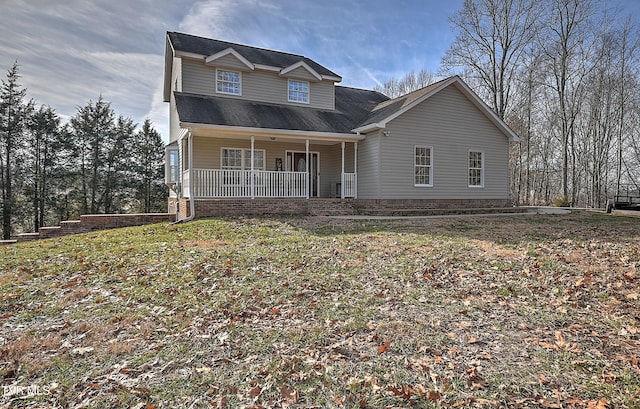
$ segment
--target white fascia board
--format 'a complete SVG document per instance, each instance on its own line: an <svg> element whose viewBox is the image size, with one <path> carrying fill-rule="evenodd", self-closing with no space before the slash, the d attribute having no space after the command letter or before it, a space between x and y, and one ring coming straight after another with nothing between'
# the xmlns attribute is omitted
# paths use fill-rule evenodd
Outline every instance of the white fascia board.
<svg viewBox="0 0 640 409"><path fill-rule="evenodd" d="M322 80L328 80L336 82L341 82L342 80L342 78L338 76L333 76L323 75L321 76Z"/></svg>
<svg viewBox="0 0 640 409"><path fill-rule="evenodd" d="M180 122L180 127L188 129L193 132L198 129L219 131L231 134L240 134L275 137L284 137L303 140L307 139L311 139L329 141L360 141L365 139L364 135L353 134L349 133L337 133L310 131L279 129L261 128L230 126L193 123Z"/></svg>
<svg viewBox="0 0 640 409"><path fill-rule="evenodd" d="M301 67L305 69L306 70L319 81L323 79L321 75L314 70L307 64L303 61L298 61L298 62L287 67L282 69L280 72L280 76L284 76L288 73L296 69Z"/></svg>
<svg viewBox="0 0 640 409"><path fill-rule="evenodd" d="M370 124L357 128L353 129L352 132L365 134L369 132L386 128L386 122L377 122L379 123L374 123Z"/></svg>
<svg viewBox="0 0 640 409"><path fill-rule="evenodd" d="M204 55L190 52L180 51L179 50L174 52L174 56L184 58L184 57L188 58L204 60L206 56Z"/></svg>
<svg viewBox="0 0 640 409"><path fill-rule="evenodd" d="M167 35L165 51L164 77L163 100L165 102L169 102L171 93L171 80L173 68L173 58L176 53L174 48L170 40L168 35Z"/></svg>
<svg viewBox="0 0 640 409"><path fill-rule="evenodd" d="M280 72L281 68L277 67L260 64L256 64L254 65L255 69L257 69L266 71L279 72Z"/></svg>
<svg viewBox="0 0 640 409"><path fill-rule="evenodd" d="M228 55L232 55L246 66L249 70L253 71L255 67L254 64L249 61L234 49L230 47L217 53L212 55L207 56L205 59L205 64L210 64L214 62L219 59Z"/></svg>

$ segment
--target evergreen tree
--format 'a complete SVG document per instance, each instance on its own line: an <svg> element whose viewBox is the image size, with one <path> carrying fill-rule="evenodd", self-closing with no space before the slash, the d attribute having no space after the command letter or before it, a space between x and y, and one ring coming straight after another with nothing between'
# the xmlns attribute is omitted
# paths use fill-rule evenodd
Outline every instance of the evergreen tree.
<svg viewBox="0 0 640 409"><path fill-rule="evenodd" d="M27 139L28 143L26 148L29 179L25 186L25 191L31 200L32 206L31 213L34 231L37 231L46 224L50 205L52 201L52 181L58 159L61 149L59 137L60 133L60 118L52 108L42 105L38 111L34 112L29 121L28 127L29 131Z"/></svg>
<svg viewBox="0 0 640 409"><path fill-rule="evenodd" d="M102 181L101 177L106 163L106 143L112 139L115 132L114 120L115 114L110 105L100 97L95 104L91 101L83 107L79 108L77 114L70 121L71 127L72 147L75 154L76 166L78 198L80 202L80 210L82 214L94 214L102 211L102 206L99 201Z"/></svg>
<svg viewBox="0 0 640 409"><path fill-rule="evenodd" d="M159 133L153 128L150 120L146 119L141 130L136 133L133 153L135 178L136 197L138 200L137 210L144 213L166 211L166 206L167 190L163 180L164 172L164 144Z"/></svg>
<svg viewBox="0 0 640 409"><path fill-rule="evenodd" d="M24 133L29 115L33 107L33 102L25 102L26 91L19 83L18 64L16 61L8 71L6 80L2 80L0 91L0 180L2 223L2 239L9 239L12 234L16 209L16 201L17 193L14 188L20 183L19 177L24 169L21 159L24 142Z"/></svg>

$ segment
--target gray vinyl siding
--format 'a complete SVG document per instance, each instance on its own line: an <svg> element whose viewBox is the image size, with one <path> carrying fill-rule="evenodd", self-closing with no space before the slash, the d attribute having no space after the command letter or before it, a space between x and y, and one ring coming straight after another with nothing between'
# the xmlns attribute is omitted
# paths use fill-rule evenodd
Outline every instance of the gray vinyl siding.
<svg viewBox="0 0 640 409"><path fill-rule="evenodd" d="M286 77L292 79L308 81L317 81L317 78L315 77L307 70L304 68L300 67L286 73Z"/></svg>
<svg viewBox="0 0 640 409"><path fill-rule="evenodd" d="M358 146L358 198L380 198L380 148L380 132L369 134L364 141L360 142Z"/></svg>
<svg viewBox="0 0 640 409"><path fill-rule="evenodd" d="M387 124L388 136L380 136L379 166L380 193L379 198L428 199L508 199L508 138L454 86L450 86ZM416 145L432 147L433 151L433 187L414 187L414 149ZM469 188L468 183L468 154L470 150L482 151L484 155L484 188ZM359 198L377 198L366 185L372 179L366 166L361 165L362 170L359 182Z"/></svg>
<svg viewBox="0 0 640 409"><path fill-rule="evenodd" d="M221 163L221 148L232 148L251 149L251 140L243 140L195 136L193 151L194 167L200 169L220 169ZM335 145L315 145L311 142L309 151L319 153L320 171L320 197L331 197L335 195L336 184L341 178L341 148L339 143ZM277 142L256 140L254 145L255 150L265 150L265 170L272 171L276 170L276 158L282 158L284 164L287 151L305 152L304 140L299 143L291 142ZM353 144L347 142L345 152L345 170L350 173L353 169Z"/></svg>
<svg viewBox="0 0 640 409"><path fill-rule="evenodd" d="M241 71L242 96L232 96L221 94L216 94L215 90L216 70L214 66L205 65L202 61L182 59L183 69L183 92L205 95L215 95L264 102L302 106L306 106L324 109L335 109L335 100L334 85L332 81L310 82L309 104L301 104L288 101L288 79L279 76L277 72L261 71ZM232 56L225 56L225 62L227 57L236 59Z"/></svg>
<svg viewBox="0 0 640 409"><path fill-rule="evenodd" d="M229 69L239 71L246 70L247 66L242 62L232 55L227 55L223 57L216 60L213 64L221 68L225 69Z"/></svg>

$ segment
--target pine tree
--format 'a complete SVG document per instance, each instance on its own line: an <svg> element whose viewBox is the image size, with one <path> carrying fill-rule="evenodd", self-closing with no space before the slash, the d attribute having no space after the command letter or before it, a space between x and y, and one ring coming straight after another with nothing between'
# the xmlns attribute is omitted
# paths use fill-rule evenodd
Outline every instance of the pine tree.
<svg viewBox="0 0 640 409"><path fill-rule="evenodd" d="M6 80L2 80L2 85L0 90L0 186L2 203L1 207L2 215L2 239L9 239L12 233L16 209L16 192L14 188L18 183L20 175L23 170L23 162L19 159L22 153L24 141L24 133L28 117L33 107L33 102L25 102L26 90L19 83L18 64L16 61L8 71Z"/></svg>
<svg viewBox="0 0 640 409"><path fill-rule="evenodd" d="M139 211L147 213L157 211L166 211L166 203L167 191L163 181L164 169L164 144L159 133L153 128L150 120L146 119L141 130L136 133L133 156L134 162L136 197L139 202L137 207Z"/></svg>
<svg viewBox="0 0 640 409"><path fill-rule="evenodd" d="M33 228L36 232L45 225L48 214L49 206L52 201L52 184L55 167L61 152L59 139L60 131L60 118L51 107L41 106L39 110L33 113L28 123L28 143L26 148L29 178L25 188L27 194L31 199Z"/></svg>

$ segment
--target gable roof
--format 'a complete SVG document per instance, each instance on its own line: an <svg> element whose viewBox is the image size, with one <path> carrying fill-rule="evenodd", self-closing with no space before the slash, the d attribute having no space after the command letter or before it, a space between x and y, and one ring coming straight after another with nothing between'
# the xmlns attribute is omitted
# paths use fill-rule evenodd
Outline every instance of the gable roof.
<svg viewBox="0 0 640 409"><path fill-rule="evenodd" d="M230 53L237 57L246 65L247 61L254 66L249 69L258 68L277 71L285 73L300 66L306 69L319 80L326 79L339 82L343 79L337 74L307 57L299 55L239 44L177 32L167 32L167 43L165 55L165 101L169 100L171 68L174 56L188 56L212 60Z"/></svg>
<svg viewBox="0 0 640 409"><path fill-rule="evenodd" d="M353 134L352 129L354 125L366 119L373 108L388 98L378 92L344 87L336 86L336 110L318 109L289 105L266 103L220 96L212 96L175 92L176 106L181 124L202 125L208 125L222 127L238 127L251 129L274 130L285 130L320 133L337 134Z"/></svg>
<svg viewBox="0 0 640 409"><path fill-rule="evenodd" d="M437 82L418 90L393 99L382 102L373 109L370 115L353 130L354 132L365 133L385 128L387 123L401 115L449 86L454 86L466 96L468 100L472 103L500 130L512 141L519 141L520 139L516 133L465 83L460 77L456 75Z"/></svg>

